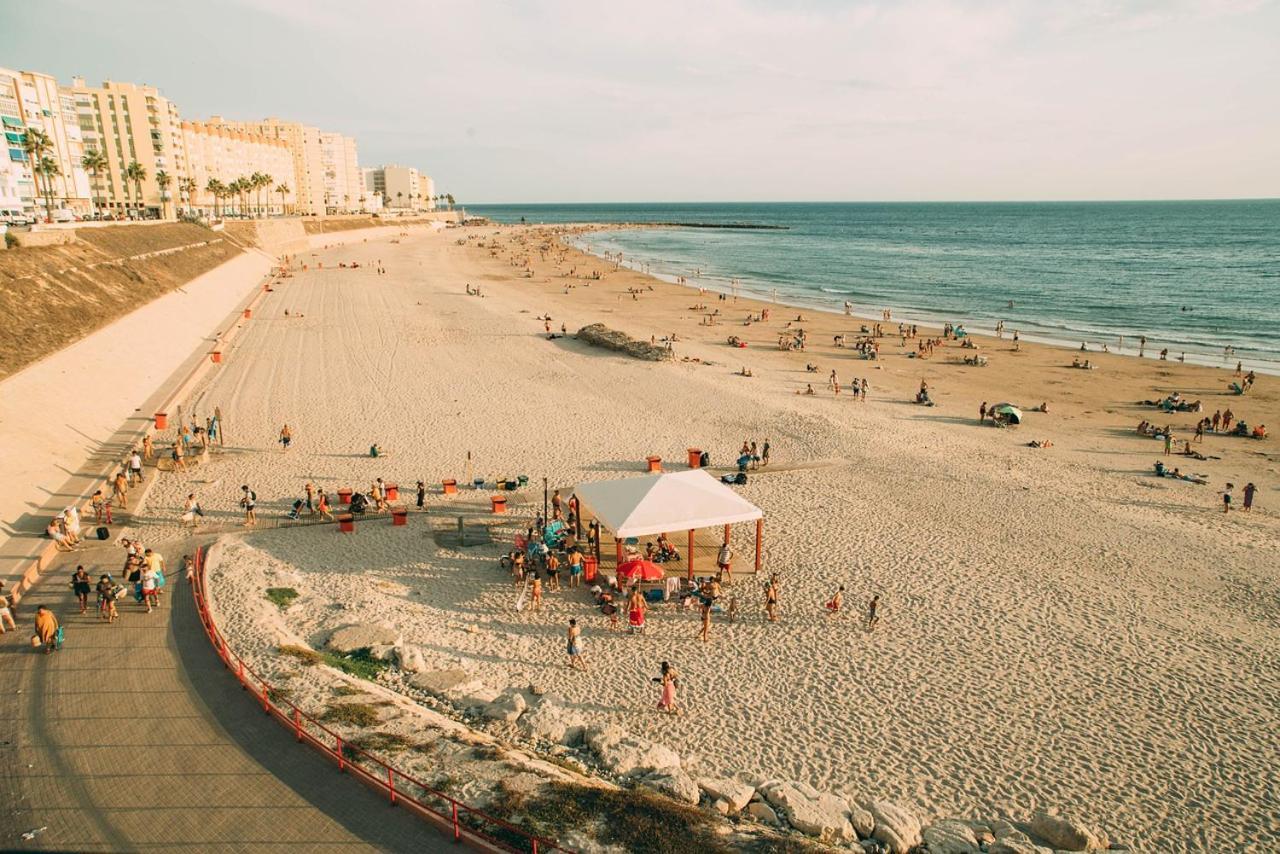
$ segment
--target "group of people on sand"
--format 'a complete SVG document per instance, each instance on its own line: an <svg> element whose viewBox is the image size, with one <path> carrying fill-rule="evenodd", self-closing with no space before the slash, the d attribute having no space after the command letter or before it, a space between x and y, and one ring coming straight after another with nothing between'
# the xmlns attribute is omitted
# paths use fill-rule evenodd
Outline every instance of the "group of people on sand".
<svg viewBox="0 0 1280 854"><path fill-rule="evenodd" d="M72 551L82 544L82 525L78 508L73 505L66 508L56 516L51 519L45 530L46 536L55 541L56 547L59 551Z"/></svg>

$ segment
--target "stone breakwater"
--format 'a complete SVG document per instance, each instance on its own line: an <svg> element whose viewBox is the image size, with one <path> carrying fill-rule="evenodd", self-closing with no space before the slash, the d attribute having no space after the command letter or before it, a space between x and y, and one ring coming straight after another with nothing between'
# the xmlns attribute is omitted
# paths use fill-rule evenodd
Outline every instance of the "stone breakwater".
<svg viewBox="0 0 1280 854"><path fill-rule="evenodd" d="M645 789L737 824L755 823L774 831L793 831L830 846L883 854L1049 854L1067 851L1126 850L1097 825L1052 811L1041 811L1029 816L982 819L924 818L912 806L849 790L821 791L806 783L743 772L727 777L701 774L697 756L683 756L678 750L609 724L592 723L587 716L535 685L494 688L461 668L430 669L423 648L404 643L396 629L386 624L356 624L335 629L325 646L335 654L367 650L372 657L395 665L379 677L383 685L438 711L447 710L477 729L618 785Z"/></svg>

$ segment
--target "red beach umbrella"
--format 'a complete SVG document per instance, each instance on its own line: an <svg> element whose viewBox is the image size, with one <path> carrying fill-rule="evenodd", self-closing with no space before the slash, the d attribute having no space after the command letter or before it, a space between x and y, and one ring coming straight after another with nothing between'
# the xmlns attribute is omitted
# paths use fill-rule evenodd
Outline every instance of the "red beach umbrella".
<svg viewBox="0 0 1280 854"><path fill-rule="evenodd" d="M634 559L619 565L617 572L619 581L633 582L637 580L654 581L664 578L665 574L662 568L651 561L640 559Z"/></svg>

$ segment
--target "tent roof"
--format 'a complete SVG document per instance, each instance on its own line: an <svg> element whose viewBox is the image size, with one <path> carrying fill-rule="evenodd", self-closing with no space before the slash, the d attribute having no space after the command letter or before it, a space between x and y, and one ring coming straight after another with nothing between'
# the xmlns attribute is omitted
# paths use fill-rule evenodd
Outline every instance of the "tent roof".
<svg viewBox="0 0 1280 854"><path fill-rule="evenodd" d="M762 511L701 469L579 484L574 490L581 503L592 509L603 525L620 537L634 537L756 520L763 517Z"/></svg>

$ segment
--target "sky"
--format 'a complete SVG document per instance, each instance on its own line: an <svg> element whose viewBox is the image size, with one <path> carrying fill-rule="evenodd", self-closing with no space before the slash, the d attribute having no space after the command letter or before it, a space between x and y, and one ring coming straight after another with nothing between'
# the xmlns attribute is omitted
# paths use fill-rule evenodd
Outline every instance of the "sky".
<svg viewBox="0 0 1280 854"><path fill-rule="evenodd" d="M464 203L675 201L879 201L1249 198L1280 196L1280 0L945 0L770 2L747 0L563 2L414 2L410 0L109 0L0 0L0 66L47 72L68 83L72 75L156 84L187 118L280 116L356 137L362 165L395 162L416 166Z"/></svg>

